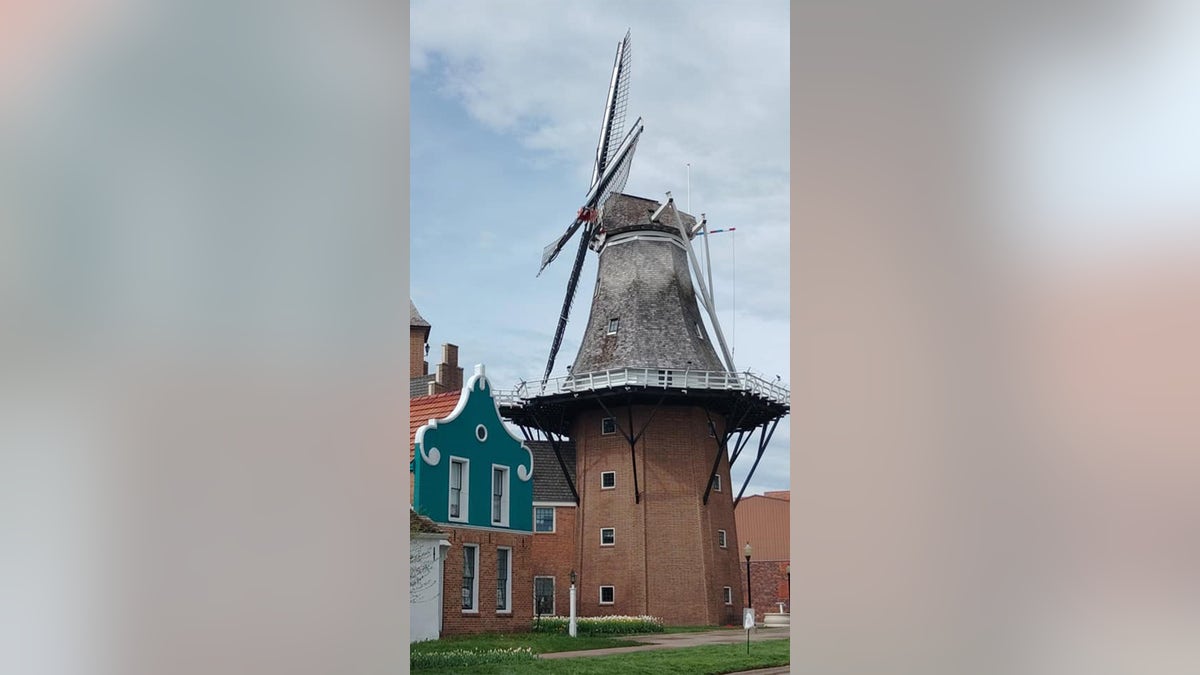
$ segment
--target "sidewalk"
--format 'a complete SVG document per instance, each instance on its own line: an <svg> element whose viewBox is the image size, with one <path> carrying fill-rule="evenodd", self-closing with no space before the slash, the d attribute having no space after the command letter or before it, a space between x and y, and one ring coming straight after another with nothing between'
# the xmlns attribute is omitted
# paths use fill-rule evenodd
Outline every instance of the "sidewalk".
<svg viewBox="0 0 1200 675"><path fill-rule="evenodd" d="M586 650L540 654L538 658L547 659L570 658L592 656L602 656L660 649L677 648L716 644L746 643L746 631L729 629L721 629L710 631L688 633L654 634L627 636L629 640L646 643L638 646ZM790 634L788 627L762 627L754 629L750 638L751 643L766 640L788 638ZM787 672L787 667L780 667L784 669L773 668L746 672L764 675Z"/></svg>

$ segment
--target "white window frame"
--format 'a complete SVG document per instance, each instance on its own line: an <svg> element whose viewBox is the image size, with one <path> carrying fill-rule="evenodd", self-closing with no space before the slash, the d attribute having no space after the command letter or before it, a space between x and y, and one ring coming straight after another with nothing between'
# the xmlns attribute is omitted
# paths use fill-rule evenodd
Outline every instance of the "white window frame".
<svg viewBox="0 0 1200 675"><path fill-rule="evenodd" d="M723 549L727 548L727 534L726 530L722 529L717 529L718 537L718 541L719 547Z"/></svg>
<svg viewBox="0 0 1200 675"><path fill-rule="evenodd" d="M609 585L603 585L599 587L599 605L611 605L615 604L615 586ZM603 600L604 591L605 587L612 590L612 600L607 602Z"/></svg>
<svg viewBox="0 0 1200 675"><path fill-rule="evenodd" d="M472 582L472 591L473 607L470 609L461 609L462 613L467 614L479 614L480 599L478 590L479 586L480 566L479 568L480 556L480 548L479 544L471 543L463 543L464 555L467 550L473 550L473 566L474 574ZM459 585L461 594L461 575L460 573ZM465 570L465 557L464 559L464 572Z"/></svg>
<svg viewBox="0 0 1200 675"><path fill-rule="evenodd" d="M601 490L608 490L615 489L616 485L616 471L601 471ZM605 474L606 476L611 474L613 478L613 484L609 486L605 486L604 481Z"/></svg>
<svg viewBox="0 0 1200 675"><path fill-rule="evenodd" d="M619 317L612 317L609 321L606 331L606 335L616 335L619 330Z"/></svg>
<svg viewBox="0 0 1200 675"><path fill-rule="evenodd" d="M615 527L601 527L600 530L600 545L603 547L611 547L615 546ZM605 531L612 531L612 543L604 543L604 535Z"/></svg>
<svg viewBox="0 0 1200 675"><path fill-rule="evenodd" d="M615 435L617 432L615 417L606 417L602 418L601 431L601 435ZM605 431L605 422L612 421L612 431Z"/></svg>
<svg viewBox="0 0 1200 675"><path fill-rule="evenodd" d="M497 601L496 614L512 614L513 610L513 604L512 589L513 581L512 577L513 565L513 551L511 547L498 546L496 551L507 550L506 580L505 595L507 607L501 610ZM500 573L498 564L496 568L496 574ZM501 557L497 554L497 561ZM497 585L497 591L499 590Z"/></svg>
<svg viewBox="0 0 1200 675"><path fill-rule="evenodd" d="M718 492L722 491L722 480L720 474L714 474L714 480L713 487L714 491L718 491Z"/></svg>
<svg viewBox="0 0 1200 675"><path fill-rule="evenodd" d="M497 464L492 464L491 480L489 489L490 493L489 506L489 520L492 526L509 527L510 517L511 487L511 470L508 466ZM497 471L501 471L503 475L500 509L500 520L495 520L495 505L494 501L495 477Z"/></svg>
<svg viewBox="0 0 1200 675"><path fill-rule="evenodd" d="M732 605L732 588L729 586L723 586L723 599L725 605Z"/></svg>
<svg viewBox="0 0 1200 675"><path fill-rule="evenodd" d="M534 576L534 581L533 585L534 591L534 615L537 616L537 579L549 579L551 583L551 595L550 593L551 604L548 616L556 616L556 577L546 575L544 576Z"/></svg>
<svg viewBox="0 0 1200 675"><path fill-rule="evenodd" d="M550 534L556 532L557 518L557 510L555 506L539 505L535 504L533 508L534 510L534 534ZM537 527L538 522L537 515L537 509L550 509L551 513L551 530L538 530Z"/></svg>
<svg viewBox="0 0 1200 675"><path fill-rule="evenodd" d="M458 517L452 515L453 497L452 488L448 489L448 507L447 516L449 521L466 523L469 519L469 474L470 459L451 455L449 469L448 486L452 486L453 470L454 464L458 463L462 465L462 485L460 491L460 508Z"/></svg>

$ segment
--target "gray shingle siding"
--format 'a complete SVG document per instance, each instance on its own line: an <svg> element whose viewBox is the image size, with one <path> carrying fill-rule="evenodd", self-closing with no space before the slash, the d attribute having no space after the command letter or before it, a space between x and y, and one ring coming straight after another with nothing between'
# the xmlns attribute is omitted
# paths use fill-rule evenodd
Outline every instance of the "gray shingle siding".
<svg viewBox="0 0 1200 675"><path fill-rule="evenodd" d="M534 502L574 502L574 497L555 456L554 451L549 441L525 441L526 446L530 449L534 456L533 498ZM559 446L572 481L575 481L575 447L573 442L560 442Z"/></svg>
<svg viewBox="0 0 1200 675"><path fill-rule="evenodd" d="M428 383L436 381L436 374L428 374L410 379L410 397L418 397L428 395Z"/></svg>
<svg viewBox="0 0 1200 675"><path fill-rule="evenodd" d="M612 241L615 234L638 231L651 232L660 237L665 234L682 243L672 216L664 213L664 223L651 223L649 217L659 204L654 201L616 193L606 202L601 222L609 237L601 251L596 284L588 321L572 373L585 373L625 367L724 371L705 327L692 283L687 252L669 241L642 239L617 243ZM607 334L612 318L620 319L616 335ZM696 221L690 215L681 214L686 227Z"/></svg>

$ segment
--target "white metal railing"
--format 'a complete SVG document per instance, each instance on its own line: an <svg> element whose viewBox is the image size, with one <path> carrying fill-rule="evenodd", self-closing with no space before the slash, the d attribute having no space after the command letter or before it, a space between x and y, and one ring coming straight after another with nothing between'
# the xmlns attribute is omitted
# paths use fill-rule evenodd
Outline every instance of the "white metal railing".
<svg viewBox="0 0 1200 675"><path fill-rule="evenodd" d="M500 405L518 405L522 400L535 397L567 393L577 393L630 386L646 389L705 390L745 391L785 405L789 404L789 390L780 382L767 380L749 371L735 372L679 369L623 368L589 373L573 374L548 380L544 386L538 383L524 383L515 390L493 390L493 395Z"/></svg>

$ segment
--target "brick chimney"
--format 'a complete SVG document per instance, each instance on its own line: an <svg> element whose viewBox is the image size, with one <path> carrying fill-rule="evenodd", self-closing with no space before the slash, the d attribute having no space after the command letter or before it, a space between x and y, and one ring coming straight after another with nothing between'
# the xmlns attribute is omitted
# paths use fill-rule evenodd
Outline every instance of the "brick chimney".
<svg viewBox="0 0 1200 675"><path fill-rule="evenodd" d="M458 346L447 343L443 345L441 364L440 362L437 367L436 379L441 391L451 391L460 390L463 385L463 369L458 366Z"/></svg>

